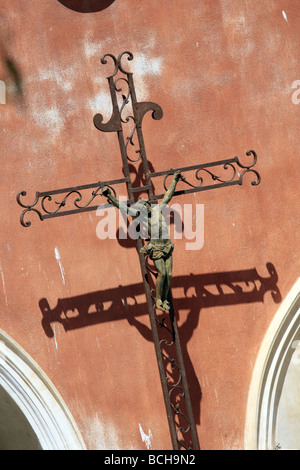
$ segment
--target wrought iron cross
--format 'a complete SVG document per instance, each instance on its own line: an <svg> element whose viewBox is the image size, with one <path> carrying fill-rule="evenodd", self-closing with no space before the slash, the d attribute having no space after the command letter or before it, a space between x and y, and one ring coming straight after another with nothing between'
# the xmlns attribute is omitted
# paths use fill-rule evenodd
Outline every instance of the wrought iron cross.
<svg viewBox="0 0 300 470"><path fill-rule="evenodd" d="M255 186L260 183L260 174L253 168L256 163L257 156L254 150L250 150L245 154L253 159L250 165L243 165L237 157L157 172L150 172L142 131L142 122L145 114L152 110L152 118L159 121L163 115L162 107L152 102L141 102L137 101L132 73L124 69L123 60L131 61L134 55L126 50L117 57L111 54L104 55L101 60L102 64L106 64L108 58L113 62L114 70L108 79L112 105L112 114L108 122L104 123L102 114L97 114L94 118L94 125L102 132L117 132L123 167L123 178L45 192L37 192L33 204L26 204L22 201L27 192L23 191L17 195L18 204L24 209L19 220L24 227L30 226L32 222L24 220L28 213L35 212L41 220L72 214L97 210L104 186L108 186L116 197L114 186L119 185L126 185L129 205L134 204L141 193L146 193L150 202L154 203L163 198L164 194L154 194L153 179L162 178L165 191L168 177L180 170L181 178L180 189L175 190L174 196L242 184L244 175L251 172L254 177L251 184ZM137 247L155 348L173 449L200 449L193 414L186 373L180 343L176 318L171 292L169 296L170 309L168 314L157 311L152 287L156 273L140 251L143 246L142 238L137 238ZM132 165L138 175L136 164L142 167L142 185L135 186L131 177ZM130 108L130 113L126 112Z"/></svg>

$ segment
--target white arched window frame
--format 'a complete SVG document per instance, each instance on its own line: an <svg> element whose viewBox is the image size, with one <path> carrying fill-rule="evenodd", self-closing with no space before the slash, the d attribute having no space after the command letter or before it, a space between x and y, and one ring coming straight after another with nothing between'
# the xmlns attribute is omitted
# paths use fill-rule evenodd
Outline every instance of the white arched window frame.
<svg viewBox="0 0 300 470"><path fill-rule="evenodd" d="M288 295L281 305L272 322L265 336L259 351L253 372L250 387L247 407L244 444L245 450L270 450L275 449L277 445L276 438L276 428L278 407L283 386L287 371L293 355L295 351L295 344L299 344L300 336L300 279L298 279Z"/></svg>
<svg viewBox="0 0 300 470"><path fill-rule="evenodd" d="M0 330L0 384L10 396L21 410L28 421L38 440L43 450L85 450L86 448L77 426L66 405L52 383L35 362L14 340L7 335L4 331Z"/></svg>

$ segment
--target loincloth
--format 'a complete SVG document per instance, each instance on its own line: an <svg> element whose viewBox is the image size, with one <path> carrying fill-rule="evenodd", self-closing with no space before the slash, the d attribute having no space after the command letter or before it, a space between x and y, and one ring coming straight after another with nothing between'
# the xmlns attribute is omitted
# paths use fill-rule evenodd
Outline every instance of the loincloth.
<svg viewBox="0 0 300 470"><path fill-rule="evenodd" d="M141 248L140 252L151 259L151 260L166 259L170 256L174 249L174 245L170 240L169 242L160 244L153 245L150 243L146 245Z"/></svg>

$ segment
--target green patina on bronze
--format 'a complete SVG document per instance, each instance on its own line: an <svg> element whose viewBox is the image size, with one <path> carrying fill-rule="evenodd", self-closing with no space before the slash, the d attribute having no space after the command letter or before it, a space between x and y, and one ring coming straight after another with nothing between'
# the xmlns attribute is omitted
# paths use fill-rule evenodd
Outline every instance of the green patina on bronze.
<svg viewBox="0 0 300 470"><path fill-rule="evenodd" d="M168 236L168 228L163 214L163 210L171 200L174 194L177 183L181 177L180 171L176 171L173 176L173 180L168 190L159 204L151 205L149 200L144 199L140 199L133 207L129 207L123 202L114 197L108 187L104 186L102 193L108 200L112 204L135 219L139 216L139 221L147 231L150 237L149 243L144 245L141 250L145 257L149 257L154 263L158 274L157 276L155 289L156 295L156 308L162 311L169 311L170 307L168 299L172 275L172 254L174 247ZM143 210L139 210L139 205L143 206Z"/></svg>

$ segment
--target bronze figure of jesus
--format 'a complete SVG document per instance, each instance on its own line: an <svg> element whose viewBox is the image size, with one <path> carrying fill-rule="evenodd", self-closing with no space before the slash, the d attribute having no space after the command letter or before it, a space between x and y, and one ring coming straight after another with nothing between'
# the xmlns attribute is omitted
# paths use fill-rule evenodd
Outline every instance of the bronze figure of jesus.
<svg viewBox="0 0 300 470"><path fill-rule="evenodd" d="M181 176L180 171L176 171L173 176L173 180L161 203L153 205L146 199L140 199L133 206L129 207L123 202L114 197L108 187L104 185L102 193L113 205L123 212L138 220L147 231L149 238L149 243L144 245L141 250L145 257L149 257L154 263L158 274L155 287L156 297L155 302L156 308L162 311L169 311L170 307L168 299L172 274L172 254L174 246L170 240L169 233L166 221L163 215L163 210L171 200L174 194L177 183Z"/></svg>

